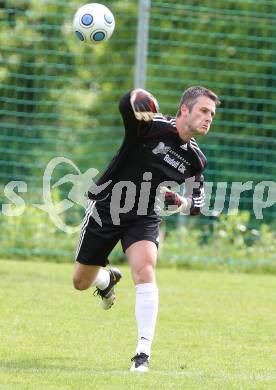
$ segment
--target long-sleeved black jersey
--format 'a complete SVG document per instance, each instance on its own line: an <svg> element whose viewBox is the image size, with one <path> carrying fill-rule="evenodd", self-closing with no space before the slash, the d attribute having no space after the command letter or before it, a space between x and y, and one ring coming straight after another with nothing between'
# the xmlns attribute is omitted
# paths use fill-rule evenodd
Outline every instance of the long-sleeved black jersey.
<svg viewBox="0 0 276 390"><path fill-rule="evenodd" d="M105 188L99 194L92 185L88 194L89 199L100 200L107 208L117 195L121 197L122 203L129 194L133 197L133 205L130 213L135 213L139 215L143 213L147 215L154 213L154 205L161 185L174 187L172 182L182 185L188 178L194 177L196 183L190 194L191 202L190 214L194 215L199 213L204 198L203 179L202 173L207 164L206 158L193 138L187 144L181 140L177 131L175 117L165 116L159 113L155 114L153 120L148 122L136 120L130 101L130 91L120 99L119 109L123 119L125 130L124 140L120 148L96 184Z"/></svg>

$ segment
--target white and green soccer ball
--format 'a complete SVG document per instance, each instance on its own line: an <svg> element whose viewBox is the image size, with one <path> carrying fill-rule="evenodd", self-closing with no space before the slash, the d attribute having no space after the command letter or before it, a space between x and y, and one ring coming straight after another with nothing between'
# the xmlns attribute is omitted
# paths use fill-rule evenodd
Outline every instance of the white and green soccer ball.
<svg viewBox="0 0 276 390"><path fill-rule="evenodd" d="M113 33L115 26L115 19L111 11L105 5L97 3L91 3L81 6L77 11L74 16L73 21L73 29L76 35L81 42L93 44L97 44L106 41L110 38Z"/></svg>

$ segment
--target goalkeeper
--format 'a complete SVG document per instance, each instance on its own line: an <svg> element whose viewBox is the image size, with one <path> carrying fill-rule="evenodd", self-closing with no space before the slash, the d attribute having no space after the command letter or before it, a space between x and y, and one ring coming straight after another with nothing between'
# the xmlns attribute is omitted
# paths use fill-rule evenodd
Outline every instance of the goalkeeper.
<svg viewBox="0 0 276 390"><path fill-rule="evenodd" d="M142 89L133 90L122 97L119 106L125 129L125 136L121 147L97 183L89 191L89 200L82 226L76 256L76 265L73 277L74 287L80 291L95 286L104 310L108 309L113 305L115 297L114 288L121 278L121 272L115 268L105 268L109 262L108 256L119 240L129 262L136 291L135 313L137 322L138 338L135 355L132 359L131 371L146 372L148 368L158 309L158 289L156 284L155 269L157 258L159 227L161 221L156 194L163 199L164 207L167 214L179 212L192 215L199 214L204 202L203 175L207 162L194 137L207 134L214 117L216 108L220 103L215 93L203 87L195 86L187 89L182 95L176 117L160 114L156 99L148 92ZM173 190L171 183L182 184L194 178L191 188L182 196Z"/></svg>

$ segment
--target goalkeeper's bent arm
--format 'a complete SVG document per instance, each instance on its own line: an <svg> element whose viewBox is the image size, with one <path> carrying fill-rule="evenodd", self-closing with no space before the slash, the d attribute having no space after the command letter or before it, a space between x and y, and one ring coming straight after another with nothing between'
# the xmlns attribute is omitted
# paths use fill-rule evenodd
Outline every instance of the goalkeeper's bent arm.
<svg viewBox="0 0 276 390"><path fill-rule="evenodd" d="M181 196L172 190L166 187L161 187L160 191L164 196L164 206L165 210L168 215L178 213L188 214L192 216L200 215L201 209L204 205L205 196L204 187L204 178L202 174L195 178L194 185L185 192L185 197Z"/></svg>

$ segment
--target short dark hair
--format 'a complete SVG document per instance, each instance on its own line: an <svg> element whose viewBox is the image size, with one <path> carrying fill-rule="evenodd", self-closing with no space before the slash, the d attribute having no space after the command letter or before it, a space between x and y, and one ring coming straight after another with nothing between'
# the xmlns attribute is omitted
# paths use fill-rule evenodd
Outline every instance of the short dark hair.
<svg viewBox="0 0 276 390"><path fill-rule="evenodd" d="M177 113L177 117L181 115L181 107L184 103L188 108L190 112L192 108L196 102L197 98L201 96L205 96L209 98L215 102L216 106L220 105L220 101L217 95L212 91L204 87L200 86L193 86L185 90L181 97L178 110Z"/></svg>

